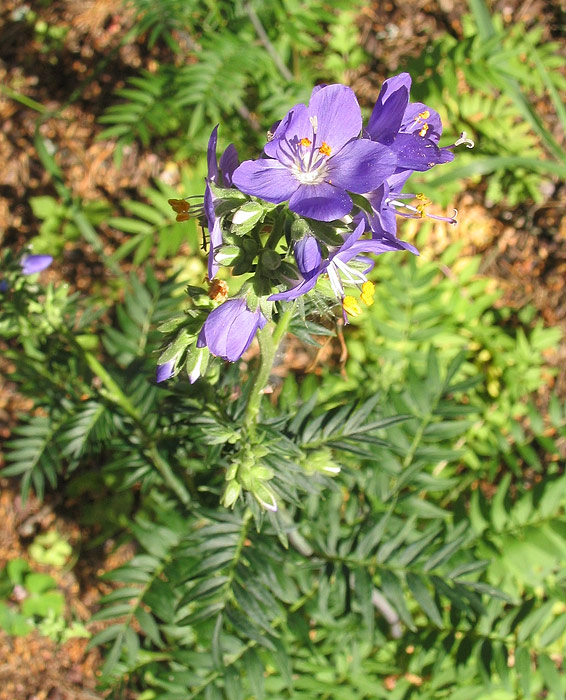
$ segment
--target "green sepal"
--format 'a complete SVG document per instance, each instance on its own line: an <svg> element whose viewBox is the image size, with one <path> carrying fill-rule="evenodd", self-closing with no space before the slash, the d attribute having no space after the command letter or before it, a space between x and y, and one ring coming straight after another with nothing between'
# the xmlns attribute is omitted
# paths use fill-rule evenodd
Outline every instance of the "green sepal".
<svg viewBox="0 0 566 700"><path fill-rule="evenodd" d="M308 221L302 218L296 217L292 223L290 229L290 233L292 240L297 241L302 239L303 237L312 233L312 231Z"/></svg>
<svg viewBox="0 0 566 700"><path fill-rule="evenodd" d="M260 301L259 297L253 288L250 288L246 296L246 302L247 306L250 311L255 312L257 309Z"/></svg>
<svg viewBox="0 0 566 700"><path fill-rule="evenodd" d="M318 241L330 246L336 246L341 245L344 241L343 236L337 231L335 227L328 223L311 220L309 222L312 235L316 237Z"/></svg>
<svg viewBox="0 0 566 700"><path fill-rule="evenodd" d="M253 259L251 259L246 255L239 255L234 261L232 272L233 276L239 276L250 272L253 263Z"/></svg>
<svg viewBox="0 0 566 700"><path fill-rule="evenodd" d="M282 262L280 254L277 253L273 250L267 248L262 251L260 255L260 264L263 268L269 272L272 272L276 270L280 267Z"/></svg>
<svg viewBox="0 0 566 700"><path fill-rule="evenodd" d="M280 266L277 271L276 278L281 281L281 283L286 284L290 281L301 279L297 268L289 263L282 261Z"/></svg>
<svg viewBox="0 0 566 700"><path fill-rule="evenodd" d="M260 297L259 300L259 307L261 311L268 321L271 321L274 307L274 302L270 301L265 297Z"/></svg>
<svg viewBox="0 0 566 700"><path fill-rule="evenodd" d="M371 203L367 199L367 198L360 194L350 193L350 195L353 201L355 206L369 215L372 216L374 213Z"/></svg>
<svg viewBox="0 0 566 700"><path fill-rule="evenodd" d="M242 200L231 197L227 199L223 199L215 202L215 213L216 217L221 219L220 224L223 229L225 228L225 217L231 214L235 210L242 205Z"/></svg>
<svg viewBox="0 0 566 700"><path fill-rule="evenodd" d="M293 222L291 226L291 238L296 241L301 239L307 235L312 235L316 237L318 241L331 246L341 245L344 239L339 230L344 230L342 222L336 222L336 226L331 222L324 222L297 217Z"/></svg>
<svg viewBox="0 0 566 700"><path fill-rule="evenodd" d="M247 238L242 241L242 246L246 254L253 260L257 253L259 249L259 245L258 245L257 241L252 238Z"/></svg>
<svg viewBox="0 0 566 700"><path fill-rule="evenodd" d="M235 479L237 476L239 467L239 463L237 462L232 462L226 471L225 479L228 481Z"/></svg>
<svg viewBox="0 0 566 700"><path fill-rule="evenodd" d="M187 331L187 329L182 329L173 342L169 344L159 357L158 364L161 365L178 357L195 339L195 335Z"/></svg>
<svg viewBox="0 0 566 700"><path fill-rule="evenodd" d="M222 200L226 201L233 200L240 203L248 199L247 195L243 194L238 190L234 188L227 188L221 187L215 183L209 180L208 184L215 198L215 199Z"/></svg>
<svg viewBox="0 0 566 700"><path fill-rule="evenodd" d="M250 232L265 215L266 211L259 202L248 202L241 206L234 212L233 221L230 230L234 235L242 236ZM241 219L241 222L234 222L234 219Z"/></svg>
<svg viewBox="0 0 566 700"><path fill-rule="evenodd" d="M255 202L260 203L263 209L266 213L273 211L275 209L280 206L280 204L276 204L262 199L257 197L251 197L252 201Z"/></svg>
<svg viewBox="0 0 566 700"><path fill-rule="evenodd" d="M266 486L263 482L252 479L249 490L262 507L268 510L277 511L278 508L276 499L274 494L270 488Z"/></svg>
<svg viewBox="0 0 566 700"><path fill-rule="evenodd" d="M240 254L241 250L239 246L229 244L220 246L215 252L214 257L215 262L220 265L225 266L232 266Z"/></svg>
<svg viewBox="0 0 566 700"><path fill-rule="evenodd" d="M262 465L253 468L252 477L259 481L268 481L274 478L274 473L272 469L268 467Z"/></svg>
<svg viewBox="0 0 566 700"><path fill-rule="evenodd" d="M258 297L267 296L272 293L272 281L262 275L259 269L253 277L253 288Z"/></svg>
<svg viewBox="0 0 566 700"><path fill-rule="evenodd" d="M197 348L196 345L191 349L186 362L185 369L190 380L191 379L191 375L198 366L198 377L196 377L191 381L196 381L197 378L205 375L210 359L210 352L207 347Z"/></svg>
<svg viewBox="0 0 566 700"><path fill-rule="evenodd" d="M222 504L227 508L233 507L238 499L241 493L242 489L241 485L235 480L231 480L227 485L224 494L222 498Z"/></svg>
<svg viewBox="0 0 566 700"><path fill-rule="evenodd" d="M169 319L158 326L157 330L162 333L168 333L174 331L186 321L186 314L179 314Z"/></svg>

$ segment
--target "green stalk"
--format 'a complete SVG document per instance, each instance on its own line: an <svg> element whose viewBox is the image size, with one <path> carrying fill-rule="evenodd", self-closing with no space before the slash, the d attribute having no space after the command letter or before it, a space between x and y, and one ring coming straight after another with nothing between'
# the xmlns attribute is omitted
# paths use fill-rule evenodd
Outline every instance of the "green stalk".
<svg viewBox="0 0 566 700"><path fill-rule="evenodd" d="M270 248L275 250L283 234L284 222L284 217L279 215L274 219L272 230L265 245L265 248Z"/></svg>
<svg viewBox="0 0 566 700"><path fill-rule="evenodd" d="M107 397L122 408L135 422L139 434L148 456L168 487L173 491L184 505L188 505L191 499L189 492L174 473L169 465L160 454L154 440L147 440L147 431L143 423L143 419L140 413L96 357L89 352L82 349L79 344L75 342L76 346L80 348L87 363L92 372L100 379L106 391Z"/></svg>
<svg viewBox="0 0 566 700"><path fill-rule="evenodd" d="M260 348L260 363L248 400L244 421L244 425L250 437L254 436L261 403L262 393L269 379L277 350L283 336L287 330L294 311L294 305L291 305L287 310L283 312L273 332L270 324L258 331L258 337Z"/></svg>
<svg viewBox="0 0 566 700"><path fill-rule="evenodd" d="M74 343L82 352L83 356L92 372L99 378L107 391L107 395L113 402L118 404L138 425L141 421L141 417L138 410L134 406L115 381L95 356L91 353L83 349L78 343Z"/></svg>
<svg viewBox="0 0 566 700"><path fill-rule="evenodd" d="M9 98L20 103L21 104L42 114L47 114L49 110L45 106L25 95L17 92L6 86L0 86L0 91L6 95Z"/></svg>
<svg viewBox="0 0 566 700"><path fill-rule="evenodd" d="M266 31L252 6L248 2L244 3L244 8L249 17L252 24L261 42L284 79L289 82L293 82L293 76L282 60L277 51L271 42Z"/></svg>

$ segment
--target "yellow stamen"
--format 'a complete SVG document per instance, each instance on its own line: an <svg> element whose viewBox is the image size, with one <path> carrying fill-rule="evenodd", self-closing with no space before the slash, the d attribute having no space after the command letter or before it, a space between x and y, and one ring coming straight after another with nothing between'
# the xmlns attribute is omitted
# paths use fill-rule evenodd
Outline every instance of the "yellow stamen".
<svg viewBox="0 0 566 700"><path fill-rule="evenodd" d="M312 142L307 138L305 137L301 139L300 144L302 146L306 148L311 146Z"/></svg>
<svg viewBox="0 0 566 700"><path fill-rule="evenodd" d="M426 110L418 114L417 120L419 119L424 120L428 119L431 115L430 111L428 110Z"/></svg>
<svg viewBox="0 0 566 700"><path fill-rule="evenodd" d="M373 296L375 293L375 284L370 281L367 281L362 284L362 293L365 295Z"/></svg>
<svg viewBox="0 0 566 700"><path fill-rule="evenodd" d="M362 302L368 306L372 306L374 302L375 286L371 281L366 281L362 286L362 292L360 298Z"/></svg>
<svg viewBox="0 0 566 700"><path fill-rule="evenodd" d="M429 127L428 123L425 123L419 132L419 136L424 137L425 137L429 129Z"/></svg>
<svg viewBox="0 0 566 700"><path fill-rule="evenodd" d="M425 208L432 202L428 199L424 193L417 193L416 198L422 203L415 206L421 217L424 215Z"/></svg>
<svg viewBox="0 0 566 700"><path fill-rule="evenodd" d="M343 300L343 308L346 313L354 317L361 315L362 311L356 299L352 296L345 296Z"/></svg>
<svg viewBox="0 0 566 700"><path fill-rule="evenodd" d="M325 142L323 142L319 149L318 149L321 154L326 156L330 156L332 151L330 146Z"/></svg>

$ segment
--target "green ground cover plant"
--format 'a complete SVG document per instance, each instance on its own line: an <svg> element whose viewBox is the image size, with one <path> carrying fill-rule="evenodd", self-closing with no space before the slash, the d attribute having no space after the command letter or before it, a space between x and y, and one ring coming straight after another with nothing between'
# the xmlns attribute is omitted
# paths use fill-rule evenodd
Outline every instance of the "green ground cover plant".
<svg viewBox="0 0 566 700"><path fill-rule="evenodd" d="M259 427L269 450L253 449L253 469L271 469L270 487L290 502L276 514L262 511L253 499L231 511L217 506L239 431L249 379L238 401L229 400L240 381L238 370L223 373L203 395L185 380L164 390L147 381L159 342L154 325L180 303L171 293L175 280L160 285L149 277L144 285L136 281L124 304L116 309L118 328L106 327L104 367L87 349L100 333L77 315L77 299L64 299L57 310L37 313L44 331L40 336L31 315L32 337L13 355L21 388L33 394L39 380L49 389L41 405L47 413L22 423L12 443L7 474L17 474L40 494L45 484L88 499L83 522L106 522L99 540L121 533L139 543L135 559L106 577L123 584L103 600L97 619L113 621L94 641L112 644L103 673L118 698L127 676L148 698L265 696L324 697L329 692L346 697L375 697L385 677L395 677L395 694L437 697L441 691L463 697L515 696L527 688L562 688L551 659L560 652L563 626L564 482L559 443L566 433L565 407L553 399L550 422L530 406L528 429L518 422L509 423L510 434L502 441L498 422L486 423L483 443L476 434L487 400L489 378L464 347L449 354L435 348L433 334L424 357L414 348L404 365L408 380L381 381L377 391L362 381L370 400L346 384L339 402L333 389L324 399L325 385L339 386L338 378L328 376L297 413L297 388L287 379L277 407L267 407ZM382 335L382 354L359 363L369 373L381 374L398 341ZM490 459L470 466L470 443L484 445ZM477 478L500 483L494 497L483 497ZM429 323L423 314L410 327L417 338ZM540 358L534 350L527 371L540 372ZM60 318L58 327L44 327L46 316ZM51 402L51 394L68 396L63 404ZM437 284L433 290L439 301L447 291ZM544 479L525 480L530 468Z"/></svg>
<svg viewBox="0 0 566 700"><path fill-rule="evenodd" d="M0 570L0 628L12 636L25 636L33 631L61 643L75 637L91 637L84 625L77 621L68 622L65 616L65 600L63 592L57 588L57 584L52 576L33 570L25 559L15 558L10 560L4 568ZM51 548L51 556L43 557L43 561L53 562L61 566L61 547L56 545L63 541L59 539ZM30 555L37 555L39 546L45 553L39 536L40 542L35 541L30 548ZM43 544L47 540L53 540L52 534L58 539L57 533L53 532L43 537ZM60 555L55 558L54 553Z"/></svg>

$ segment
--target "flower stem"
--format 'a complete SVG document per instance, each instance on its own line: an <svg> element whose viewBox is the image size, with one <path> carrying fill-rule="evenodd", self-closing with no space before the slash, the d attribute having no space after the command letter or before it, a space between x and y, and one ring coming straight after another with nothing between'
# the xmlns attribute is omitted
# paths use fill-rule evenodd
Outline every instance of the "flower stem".
<svg viewBox="0 0 566 700"><path fill-rule="evenodd" d="M277 51L271 42L259 18L250 4L246 2L244 4L244 8L247 13L254 28L261 42L271 57L278 70L286 81L291 82L293 81L293 76L287 67L283 62Z"/></svg>
<svg viewBox="0 0 566 700"><path fill-rule="evenodd" d="M112 401L120 406L134 421L142 443L146 449L146 454L163 479L165 483L177 496L186 507L192 498L184 485L175 474L167 462L163 459L153 439L148 437L148 430L144 424L142 415L95 356L81 347L72 336L69 336L75 347L79 348L92 372L98 377L106 390L105 395Z"/></svg>
<svg viewBox="0 0 566 700"><path fill-rule="evenodd" d="M255 429L259 413L263 391L269 379L276 353L283 336L286 332L293 315L294 304L281 314L279 321L272 333L271 324L258 331L258 339L260 347L260 363L248 400L244 421L244 425L250 438L255 435Z"/></svg>

